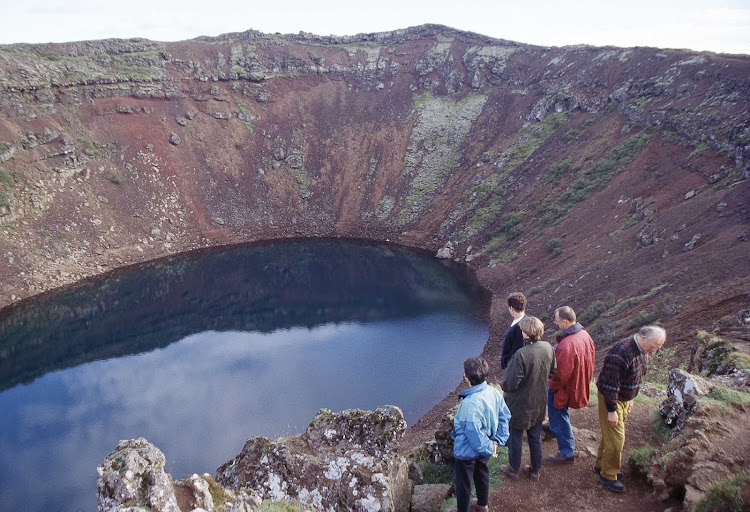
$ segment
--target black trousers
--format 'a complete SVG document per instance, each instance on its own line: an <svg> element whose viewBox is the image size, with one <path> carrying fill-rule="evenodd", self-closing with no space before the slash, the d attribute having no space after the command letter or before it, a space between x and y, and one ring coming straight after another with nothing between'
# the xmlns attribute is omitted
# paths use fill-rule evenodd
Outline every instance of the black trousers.
<svg viewBox="0 0 750 512"><path fill-rule="evenodd" d="M488 506L489 490L489 480L490 476L489 457L469 460L462 460L456 459L454 465L455 487L455 492L457 500L457 512L468 512L470 508L472 480L476 488L477 502L479 506Z"/></svg>
<svg viewBox="0 0 750 512"><path fill-rule="evenodd" d="M542 465L542 453L541 422L529 428L526 432L529 446L531 467L536 470L540 469ZM512 470L516 471L520 470L523 439L524 430L510 428L508 445L509 463Z"/></svg>

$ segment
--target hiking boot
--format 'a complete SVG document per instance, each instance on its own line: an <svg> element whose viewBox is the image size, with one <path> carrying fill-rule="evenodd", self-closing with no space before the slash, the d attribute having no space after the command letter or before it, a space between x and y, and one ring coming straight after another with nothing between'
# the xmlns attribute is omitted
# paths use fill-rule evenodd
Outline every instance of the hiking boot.
<svg viewBox="0 0 750 512"><path fill-rule="evenodd" d="M469 512L486 512L490 511L488 505L484 506L479 506L476 502L476 500L473 500L470 506Z"/></svg>
<svg viewBox="0 0 750 512"><path fill-rule="evenodd" d="M599 474L599 481L609 490L614 492L621 493L625 492L625 487L622 483L617 480L610 480L603 477Z"/></svg>
<svg viewBox="0 0 750 512"><path fill-rule="evenodd" d="M506 464L507 465L502 465L500 466L500 470L503 474L505 476L509 479L515 481L517 481L519 477L519 471L514 471L510 466Z"/></svg>
<svg viewBox="0 0 750 512"><path fill-rule="evenodd" d="M543 441L548 441L554 439L556 439L556 435L552 432L549 426L549 422L545 420L542 424L542 435Z"/></svg>
<svg viewBox="0 0 750 512"><path fill-rule="evenodd" d="M594 472L598 475L602 474L601 473L601 468L594 466L593 468L593 472ZM620 480L622 479L624 475L622 471L621 471L617 473L617 479Z"/></svg>
<svg viewBox="0 0 750 512"><path fill-rule="evenodd" d="M538 481L540 476L539 471L538 469L534 469L529 465L524 465L523 470L524 474L529 478L534 481Z"/></svg>
<svg viewBox="0 0 750 512"><path fill-rule="evenodd" d="M567 457L562 456L559 452L552 455L548 455L545 459L549 462L557 464L573 464L575 461L575 456Z"/></svg>

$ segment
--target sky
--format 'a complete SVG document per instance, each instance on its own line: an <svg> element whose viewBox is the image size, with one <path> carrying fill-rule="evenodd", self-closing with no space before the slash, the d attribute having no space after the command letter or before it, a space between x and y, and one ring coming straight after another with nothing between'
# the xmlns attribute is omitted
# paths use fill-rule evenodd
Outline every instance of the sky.
<svg viewBox="0 0 750 512"><path fill-rule="evenodd" d="M492 37L545 46L588 44L599 46L685 48L701 51L750 54L750 0L624 0L620 2L588 0L379 0L368 2L357 0L201 0L133 0L121 1L99 0L26 0L5 2L0 19L0 44L62 42L97 39L142 37L159 41L176 41L252 29L267 33L295 34L302 31L322 35L349 35L393 30L430 23L439 24Z"/></svg>

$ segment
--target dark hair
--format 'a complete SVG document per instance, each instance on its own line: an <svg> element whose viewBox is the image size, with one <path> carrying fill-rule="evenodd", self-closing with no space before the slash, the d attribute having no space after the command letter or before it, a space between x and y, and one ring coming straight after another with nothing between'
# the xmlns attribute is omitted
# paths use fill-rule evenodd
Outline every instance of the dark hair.
<svg viewBox="0 0 750 512"><path fill-rule="evenodd" d="M507 305L517 311L525 311L527 302L527 300L523 293L515 292L508 295L507 300Z"/></svg>
<svg viewBox="0 0 750 512"><path fill-rule="evenodd" d="M568 306L563 306L556 309L555 312L559 317L559 318L575 323L577 320L576 314L574 310Z"/></svg>
<svg viewBox="0 0 750 512"><path fill-rule="evenodd" d="M464 374L469 380L472 386L485 382L489 373L489 365L482 357L471 357L464 361Z"/></svg>

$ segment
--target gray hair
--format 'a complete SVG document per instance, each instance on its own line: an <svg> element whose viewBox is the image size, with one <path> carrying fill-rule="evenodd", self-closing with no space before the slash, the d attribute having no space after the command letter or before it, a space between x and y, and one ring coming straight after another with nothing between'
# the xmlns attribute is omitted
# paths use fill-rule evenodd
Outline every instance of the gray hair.
<svg viewBox="0 0 750 512"><path fill-rule="evenodd" d="M659 326L651 325L641 327L638 333L642 338L646 338L651 340L656 339L666 340L666 333L665 329Z"/></svg>

